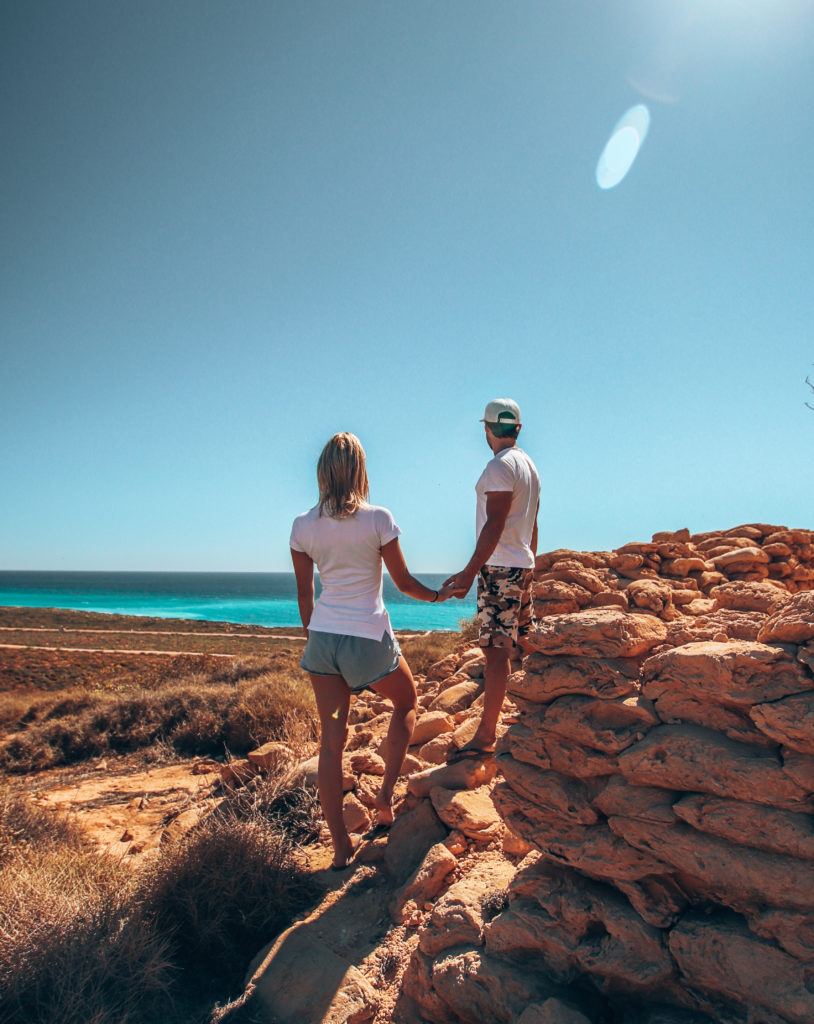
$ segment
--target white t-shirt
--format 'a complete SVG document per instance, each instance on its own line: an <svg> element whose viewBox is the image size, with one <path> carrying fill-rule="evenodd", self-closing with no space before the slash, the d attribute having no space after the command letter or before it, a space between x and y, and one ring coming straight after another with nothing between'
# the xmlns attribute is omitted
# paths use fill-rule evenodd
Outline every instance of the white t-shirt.
<svg viewBox="0 0 814 1024"><path fill-rule="evenodd" d="M385 633L394 635L382 596L382 566L381 547L401 534L389 510L381 507L365 505L352 515L341 519L320 514L319 505L294 519L290 540L290 548L308 554L315 563L319 572L322 591L316 602L309 626L310 630L381 640Z"/></svg>
<svg viewBox="0 0 814 1024"><path fill-rule="evenodd" d="M540 480L535 465L527 454L514 445L497 453L488 463L476 485L477 502L476 521L476 539L480 534L486 521L486 492L512 491L512 499L509 513L504 529L497 546L487 564L495 566L533 568L535 561L530 545L537 512L540 493Z"/></svg>

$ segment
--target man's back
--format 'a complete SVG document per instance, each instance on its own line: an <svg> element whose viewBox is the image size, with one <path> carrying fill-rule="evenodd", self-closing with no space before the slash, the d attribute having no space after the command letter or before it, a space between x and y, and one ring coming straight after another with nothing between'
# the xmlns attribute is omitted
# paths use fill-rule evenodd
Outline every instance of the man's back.
<svg viewBox="0 0 814 1024"><path fill-rule="evenodd" d="M532 534L535 526L540 494L540 478L533 461L522 449L515 445L497 452L487 465L476 485L477 502L476 521L476 536L480 535L486 520L486 495L490 492L512 492L511 504L504 528L497 545L488 561L489 565L511 567L534 568L534 554L531 548Z"/></svg>

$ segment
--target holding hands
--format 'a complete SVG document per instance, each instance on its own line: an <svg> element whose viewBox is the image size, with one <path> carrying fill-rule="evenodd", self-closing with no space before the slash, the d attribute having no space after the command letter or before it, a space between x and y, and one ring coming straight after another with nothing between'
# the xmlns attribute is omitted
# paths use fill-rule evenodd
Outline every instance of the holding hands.
<svg viewBox="0 0 814 1024"><path fill-rule="evenodd" d="M474 580L474 574L470 575L465 569L451 576L445 581L439 594L438 600L445 600L451 597L459 598L464 598L470 589Z"/></svg>

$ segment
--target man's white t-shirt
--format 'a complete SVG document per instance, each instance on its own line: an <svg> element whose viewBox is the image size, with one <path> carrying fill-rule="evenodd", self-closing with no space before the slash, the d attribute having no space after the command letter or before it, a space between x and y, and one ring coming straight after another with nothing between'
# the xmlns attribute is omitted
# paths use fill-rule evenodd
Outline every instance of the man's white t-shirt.
<svg viewBox="0 0 814 1024"><path fill-rule="evenodd" d="M381 640L384 634L394 635L382 596L382 566L381 547L399 536L401 532L387 508L366 505L351 515L340 519L321 514L318 505L294 519L289 546L312 557L318 569L322 590L316 602L309 626L310 630Z"/></svg>
<svg viewBox="0 0 814 1024"><path fill-rule="evenodd" d="M512 491L512 500L507 520L499 542L488 562L492 566L534 568L535 560L530 544L536 519L540 493L540 480L535 465L527 454L514 445L497 453L488 463L476 485L477 502L476 521L476 539L480 534L486 521L486 493Z"/></svg>

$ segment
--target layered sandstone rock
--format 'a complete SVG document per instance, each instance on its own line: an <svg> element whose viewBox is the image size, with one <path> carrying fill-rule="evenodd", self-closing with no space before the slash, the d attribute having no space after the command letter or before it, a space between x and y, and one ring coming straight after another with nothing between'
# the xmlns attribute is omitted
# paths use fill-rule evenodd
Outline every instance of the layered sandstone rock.
<svg viewBox="0 0 814 1024"><path fill-rule="evenodd" d="M572 992L595 993L620 1021L792 1024L814 1017L814 779L814 595L807 569L814 563L812 533L754 524L709 535L665 534L611 553L556 552L538 557L535 588L538 628L528 640L523 667L509 678L508 693L518 713L498 744L493 800L508 832L533 848L507 884L507 907L477 931L472 921L454 933L455 947L429 936L422 946L420 1000L443 1020L518 1019L479 1007L475 1018L472 1000L504 969L518 985L517 969L526 969L528 989L545 977ZM592 1019L589 1005L575 1011Z"/></svg>

